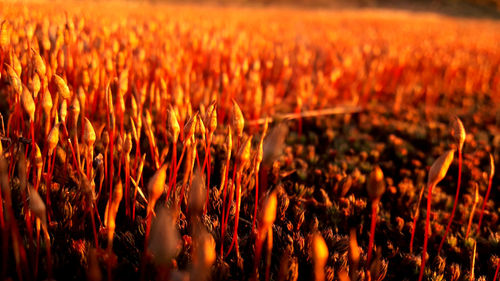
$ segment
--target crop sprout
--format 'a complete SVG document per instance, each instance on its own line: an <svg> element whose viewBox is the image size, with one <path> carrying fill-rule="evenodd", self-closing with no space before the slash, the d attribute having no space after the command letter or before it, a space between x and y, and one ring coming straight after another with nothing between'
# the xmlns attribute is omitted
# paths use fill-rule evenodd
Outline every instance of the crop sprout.
<svg viewBox="0 0 500 281"><path fill-rule="evenodd" d="M452 118L451 128L452 126L452 133L453 137L458 144L458 176L457 187L452 211L444 234L439 245L438 249L438 253L442 250L443 245L451 226L458 202L461 183L462 173L462 161L463 163L462 152L463 148L466 137L466 133L463 125L461 121L458 117Z"/></svg>
<svg viewBox="0 0 500 281"><path fill-rule="evenodd" d="M453 160L454 150L449 150L442 155L434 162L429 171L427 187L428 187L427 204L426 220L425 224L424 237L424 243L421 258L421 264L419 277L419 281L421 281L423 277L427 252L428 239L429 235L430 216L431 212L432 194L433 189L445 176L451 163Z"/></svg>

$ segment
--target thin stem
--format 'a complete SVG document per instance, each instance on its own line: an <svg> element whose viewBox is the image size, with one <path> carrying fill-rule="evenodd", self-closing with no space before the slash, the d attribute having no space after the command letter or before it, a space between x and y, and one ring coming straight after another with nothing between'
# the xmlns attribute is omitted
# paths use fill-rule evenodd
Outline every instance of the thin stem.
<svg viewBox="0 0 500 281"><path fill-rule="evenodd" d="M223 198L223 211L222 216L221 235L221 256L223 256L223 245L225 228L223 227L224 225L225 213L230 211L228 210L226 210L226 204L227 190L228 180L229 170L230 158L228 157L226 161L226 167L224 176L224 180L223 193L224 191Z"/></svg>
<svg viewBox="0 0 500 281"><path fill-rule="evenodd" d="M108 176L109 186L109 193L108 206L111 206L112 202L112 197L113 191L112 193L113 187L113 160L114 140L114 129L113 129L109 131L110 140L109 145L109 156L110 154L109 161L109 168L108 172L109 178Z"/></svg>
<svg viewBox="0 0 500 281"><path fill-rule="evenodd" d="M420 270L419 277L418 281L421 281L423 277L425 266L427 250L429 231L430 217L432 198L432 193L433 185L428 185L427 207L426 220L424 236L424 242L422 254L421 259L421 265Z"/></svg>
<svg viewBox="0 0 500 281"><path fill-rule="evenodd" d="M196 160L197 166L200 170L201 168L201 167L199 159L198 152L196 155Z"/></svg>
<svg viewBox="0 0 500 281"><path fill-rule="evenodd" d="M482 219L483 219L484 211L490 194L492 183L492 181L493 177L490 177L489 180L487 191L485 197L484 197L482 206L479 220L477 230L478 235L480 235Z"/></svg>
<svg viewBox="0 0 500 281"><path fill-rule="evenodd" d="M133 170L135 171L137 168L137 166L141 158L139 157L141 157L140 148L140 143L139 139L135 139L136 147L136 152L134 164Z"/></svg>
<svg viewBox="0 0 500 281"><path fill-rule="evenodd" d="M55 156L56 154L54 150L52 157L52 162L50 158L50 154L48 157L47 171L46 182L46 193L47 213L47 219L50 225L51 218L50 213L51 215L51 211L50 205L51 207L50 198L50 192L52 176L53 168L55 160Z"/></svg>
<svg viewBox="0 0 500 281"><path fill-rule="evenodd" d="M141 167L139 171L136 171L136 175L135 175L137 179L136 181L133 181L133 179L130 175L130 178L134 184L135 188L134 189L133 201L132 210L132 218L133 222L135 219L135 215L136 203L135 205L138 189L139 191L139 183L142 179L142 166L145 159L145 154L141 159ZM136 170L138 169L137 167Z"/></svg>
<svg viewBox="0 0 500 281"><path fill-rule="evenodd" d="M67 129L66 124L67 123L63 122L62 123L64 138L68 138L67 139L73 158L73 165L75 168L78 163L75 152L75 150L72 143L69 135Z"/></svg>
<svg viewBox="0 0 500 281"><path fill-rule="evenodd" d="M177 178L178 165L177 156L177 143L175 143L174 148L174 154L173 152L174 160L174 166L172 179L172 183L171 183L173 190L173 197L174 197L173 201L175 201L175 197Z"/></svg>
<svg viewBox="0 0 500 281"><path fill-rule="evenodd" d="M438 248L438 252L437 253L439 254L443 246L452 223L456 209L457 204L459 195L461 182L462 166L462 151L460 150L458 151L459 159L459 163L458 180L456 192L453 206L451 215L450 216L446 229L439 246Z"/></svg>
<svg viewBox="0 0 500 281"><path fill-rule="evenodd" d="M186 148L186 144L183 144L183 147L180 158L179 159L177 162L175 172L175 174L177 174L181 166L181 164L183 160L183 158L185 154Z"/></svg>
<svg viewBox="0 0 500 281"><path fill-rule="evenodd" d="M207 184L206 197L206 201L204 213L205 214L208 212L209 202L210 182L211 166L211 159L210 150L211 142L210 138L207 138L206 158L207 176Z"/></svg>
<svg viewBox="0 0 500 281"><path fill-rule="evenodd" d="M182 187L179 199L178 206L180 210L182 203L182 202L184 198L186 183L186 174L189 176L188 174L192 172L193 171L189 171L189 163L191 163L191 158L190 160L188 155L188 161L185 165L185 173L182 185ZM184 144L183 150L180 158L179 163L181 163L186 149L186 145ZM176 174L178 172L180 165L179 165L176 170ZM189 153L187 154L192 155L190 151L187 152Z"/></svg>
<svg viewBox="0 0 500 281"><path fill-rule="evenodd" d="M130 160L130 156L127 154L125 157L125 204L126 216L129 217L131 212L130 209L130 198L129 194L130 184L130 166L129 164ZM135 201L131 203L135 205Z"/></svg>
<svg viewBox="0 0 500 281"><path fill-rule="evenodd" d="M30 127L32 142L31 144L32 148L32 154L34 155L34 152L36 148L35 147L36 143L35 145L35 133L34 124L33 120L30 120ZM33 156L33 161L34 159L34 158Z"/></svg>
<svg viewBox="0 0 500 281"><path fill-rule="evenodd" d="M74 144L73 144L76 151L76 162L77 161L76 165L78 166L78 170L80 170L82 169L81 158L79 144L78 138L77 134L75 134L74 139ZM75 158L75 155L73 155L74 156Z"/></svg>
<svg viewBox="0 0 500 281"><path fill-rule="evenodd" d="M229 216L229 213L232 202L234 195L234 185L236 182L236 172L238 168L238 161L234 161L233 174L232 181L233 185L230 194L230 198L227 204L226 217L223 222L222 228L225 230L227 227L228 220ZM239 151L240 145L240 140L238 137L237 143L237 147L236 151Z"/></svg>
<svg viewBox="0 0 500 281"><path fill-rule="evenodd" d="M105 180L109 180L108 173L108 151L107 146L104 151L104 168ZM110 195L111 197L111 192Z"/></svg>
<svg viewBox="0 0 500 281"><path fill-rule="evenodd" d="M497 263L497 267L495 272L493 281L496 281L499 274L498 275L500 268L500 258L499 258Z"/></svg>
<svg viewBox="0 0 500 281"><path fill-rule="evenodd" d="M467 239L469 235L470 231L473 218L477 203L477 202L473 204L470 214L467 228L466 233L466 234L465 238Z"/></svg>
<svg viewBox="0 0 500 281"><path fill-rule="evenodd" d="M173 149L171 163L171 176L169 184L169 188L167 194L165 205L167 204L170 197L170 195L172 191L173 188L174 190L174 195L175 193L175 187L176 175L175 170L176 172L176 165L177 151L176 153L177 147L177 142L173 142Z"/></svg>
<svg viewBox="0 0 500 281"><path fill-rule="evenodd" d="M238 233L237 233L239 221L239 217L241 200L241 176L239 172L237 174L236 199L236 204L235 221L233 238L227 253L225 257L227 257L230 253L234 245L238 243L237 241L238 237Z"/></svg>
<svg viewBox="0 0 500 281"><path fill-rule="evenodd" d="M158 156L155 149L156 147L156 145L154 141L154 137L153 133L151 129L150 128L146 134L148 134L147 135L150 148L151 157L154 162L156 168L158 169L159 167L159 163Z"/></svg>
<svg viewBox="0 0 500 281"><path fill-rule="evenodd" d="M223 223L224 230L224 232L227 227L230 211L232 203L234 196L235 188L235 184L236 182L234 177L235 175L233 172L233 178L231 188L229 192L229 199L227 203L226 216ZM235 163L235 167L236 169L236 165Z"/></svg>
<svg viewBox="0 0 500 281"><path fill-rule="evenodd" d="M72 140L68 138L68 140L72 154L73 158L73 165L74 167L78 167L77 171L78 170L80 170L80 166L78 162L77 158L75 154L75 149L74 151L73 145L71 141Z"/></svg>
<svg viewBox="0 0 500 281"><path fill-rule="evenodd" d="M252 228L251 233L253 233L255 228L257 213L258 208L259 184L259 169L256 165L255 170L255 200L254 215L252 224Z"/></svg>

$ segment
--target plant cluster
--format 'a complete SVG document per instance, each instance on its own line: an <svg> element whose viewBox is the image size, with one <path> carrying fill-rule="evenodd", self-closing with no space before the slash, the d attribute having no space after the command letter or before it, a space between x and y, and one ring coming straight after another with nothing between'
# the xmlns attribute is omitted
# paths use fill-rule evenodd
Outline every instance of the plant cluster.
<svg viewBox="0 0 500 281"><path fill-rule="evenodd" d="M155 6L132 3L127 7L116 3L51 5L35 3L26 6L1 3L0 8L0 212L1 252L0 277L22 280L56 279L121 280L226 280L230 279L289 280L312 278L319 280L496 280L500 265L498 179L495 168L500 150L500 64L498 23L472 20L466 23L453 19L397 13L387 20L382 12L317 13L285 9ZM428 205L420 211L423 198Z"/></svg>

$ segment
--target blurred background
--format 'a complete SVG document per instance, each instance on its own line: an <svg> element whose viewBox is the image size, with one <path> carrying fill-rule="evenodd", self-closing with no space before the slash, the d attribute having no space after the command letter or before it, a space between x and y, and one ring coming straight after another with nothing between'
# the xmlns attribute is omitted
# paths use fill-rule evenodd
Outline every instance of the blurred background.
<svg viewBox="0 0 500 281"><path fill-rule="evenodd" d="M313 8L372 8L376 7L385 8L405 9L423 11L433 11L451 15L478 17L491 17L500 18L500 0L187 0L149 0L149 2L210 3L234 5L236 4L251 5L274 5L297 6Z"/></svg>

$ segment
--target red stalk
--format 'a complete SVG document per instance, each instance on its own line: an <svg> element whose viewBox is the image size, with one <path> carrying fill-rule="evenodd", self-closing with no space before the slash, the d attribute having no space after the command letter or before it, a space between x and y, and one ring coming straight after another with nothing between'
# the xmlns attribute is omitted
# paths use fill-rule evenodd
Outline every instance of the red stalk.
<svg viewBox="0 0 500 281"><path fill-rule="evenodd" d="M176 182L177 175L183 159L185 153L186 147L186 145L184 141L183 147L180 158L179 159L176 165L174 182L175 181ZM185 184L183 184L182 187L179 199L179 209L180 209L182 201L184 197L185 189Z"/></svg>
<svg viewBox="0 0 500 281"><path fill-rule="evenodd" d="M176 164L176 166L175 173L177 177L177 174L180 168L180 164L181 164L185 153L186 147L186 146L184 143L180 158L179 159Z"/></svg>
<svg viewBox="0 0 500 281"><path fill-rule="evenodd" d="M56 153L54 150L52 157L52 161L50 160L50 156L48 155L47 173L46 180L46 194L47 214L47 220L50 225L51 218L50 220L51 209L50 206L51 206L50 197L50 193L51 183L52 177L53 167L55 163L55 157Z"/></svg>
<svg viewBox="0 0 500 281"><path fill-rule="evenodd" d="M430 217L432 198L432 193L433 185L428 185L427 207L426 220L424 236L424 242L422 254L421 259L421 265L420 270L419 277L418 281L421 281L423 277L425 266L427 249L429 232Z"/></svg>
<svg viewBox="0 0 500 281"><path fill-rule="evenodd" d="M207 195L206 204L205 213L208 212L209 204L209 199L210 185L211 167L211 162L210 145L210 141L208 149L209 148L207 164L207 188L206 197Z"/></svg>
<svg viewBox="0 0 500 281"><path fill-rule="evenodd" d="M135 205L137 195L138 187L140 180L142 180L142 167L141 168L139 171L137 171L138 167L135 168L137 174L136 175L137 179L134 185L135 185L133 198L132 213L132 220L135 221L135 213L136 203ZM145 158L145 154L141 159L141 164L143 165Z"/></svg>
<svg viewBox="0 0 500 281"><path fill-rule="evenodd" d="M196 155L196 161L198 168L202 168L201 167L199 159L198 152Z"/></svg>
<svg viewBox="0 0 500 281"><path fill-rule="evenodd" d="M130 168L129 161L130 163L130 158L127 154L126 156L125 163L125 200L126 212L126 216L130 217L130 200L129 196L130 180ZM133 203L135 207L135 197Z"/></svg>
<svg viewBox="0 0 500 281"><path fill-rule="evenodd" d="M223 226L224 232L227 227L229 215L230 207L231 207L234 196L235 186L236 180L235 182L235 178L236 176L234 171L233 174L233 179L231 189L229 192L229 196L230 196L227 204L226 215L225 220L224 218ZM236 171L237 167L237 163L234 164L234 168Z"/></svg>
<svg viewBox="0 0 500 281"><path fill-rule="evenodd" d="M457 160L459 161L458 166L459 164L458 179L457 188L456 192L453 206L451 215L450 216L446 229L439 246L438 248L438 252L437 253L439 254L443 246L451 226L451 224L453 220L456 208L458 201L459 193L461 184L462 164L462 151L458 150L459 159Z"/></svg>
<svg viewBox="0 0 500 281"><path fill-rule="evenodd" d="M108 172L109 176L108 181L109 179L109 193L108 206L111 206L112 202L113 180L113 158L114 138L114 129L113 129L109 131L110 139L110 144L109 142L110 149L109 170Z"/></svg>
<svg viewBox="0 0 500 281"><path fill-rule="evenodd" d="M107 146L104 151L104 168L105 180L106 180L110 179L108 177L108 151Z"/></svg>
<svg viewBox="0 0 500 281"><path fill-rule="evenodd" d="M75 152L73 145L70 138L66 127L66 123L62 121L63 129L64 138L67 138L69 145L70 149L72 153L74 164L74 166L75 168L77 164L78 166L78 163Z"/></svg>
<svg viewBox="0 0 500 281"><path fill-rule="evenodd" d="M137 170L137 166L141 158L140 144L139 139L137 139L135 140L136 144L136 154L134 164L134 171Z"/></svg>
<svg viewBox="0 0 500 281"><path fill-rule="evenodd" d="M493 281L496 281L499 274L498 275L500 268L500 259L498 259L496 271L495 272Z"/></svg>
<svg viewBox="0 0 500 281"><path fill-rule="evenodd" d="M252 228L251 233L253 233L255 227L257 214L258 206L259 185L259 180L258 173L259 175L259 170L256 166L255 173L255 202L254 215L252 224Z"/></svg>
<svg viewBox="0 0 500 281"><path fill-rule="evenodd" d="M95 201L93 205L93 206L95 214L96 218L97 217L99 224L103 225L102 224L102 222L100 216L98 212L97 204L95 204ZM97 228L98 227L94 228L97 229Z"/></svg>
<svg viewBox="0 0 500 281"><path fill-rule="evenodd" d="M238 246L238 241L237 243L238 235L237 231L238 229L239 218L241 199L241 176L239 172L237 175L236 197L236 205L235 222L233 238L227 253L226 252L226 258L230 253L234 245L236 244L236 249Z"/></svg>
<svg viewBox="0 0 500 281"><path fill-rule="evenodd" d="M177 154L177 143L175 140L173 143L173 149L171 163L171 175L169 183L169 187L166 198L165 205L165 207L171 195L172 188L174 189L174 193L175 195L175 190L176 172L177 172L176 169L177 160L176 162Z"/></svg>
<svg viewBox="0 0 500 281"><path fill-rule="evenodd" d="M234 185L236 177L236 172L238 165L237 161L234 162L233 175L233 185L232 189L230 193L230 199L227 204L226 218L223 221L222 228L224 232L227 227L228 218L229 216L229 212L234 195ZM239 151L240 147L240 140L238 137L237 143L237 147L236 151ZM223 235L222 238L223 240Z"/></svg>
<svg viewBox="0 0 500 281"><path fill-rule="evenodd" d="M209 136L208 138L208 132L207 135L207 143L205 153L205 158L202 170L202 174L203 173L206 166L207 170L207 183L206 202L204 212L204 214L206 214L208 210L209 202L210 179L210 172L211 168L210 157L210 152L211 140Z"/></svg>
<svg viewBox="0 0 500 281"><path fill-rule="evenodd" d="M473 206L470 214L467 228L466 233L465 239L467 239L469 234L470 234L470 231L473 218L475 212L476 204L473 205Z"/></svg>
<svg viewBox="0 0 500 281"><path fill-rule="evenodd" d="M226 210L226 202L227 190L228 180L229 170L230 158L227 158L226 165L226 169L224 177L225 178L224 182L223 193L224 191L223 198L223 207L222 222L223 222L221 226L221 256L223 256L223 246L225 227L222 226L224 226L224 222ZM229 210L226 211L229 212Z"/></svg>
<svg viewBox="0 0 500 281"><path fill-rule="evenodd" d="M484 197L482 206L479 220L477 229L478 235L480 235L481 225L484 213L485 207L489 197L491 189L493 177L489 177L489 181L487 191L485 197Z"/></svg>
<svg viewBox="0 0 500 281"><path fill-rule="evenodd" d="M54 151L52 158L52 160L50 172L50 179L52 179L53 172L55 164L56 152Z"/></svg>
<svg viewBox="0 0 500 281"><path fill-rule="evenodd" d="M35 149L35 135L34 124L33 120L30 120L30 128L32 139L32 150L34 153Z"/></svg>
<svg viewBox="0 0 500 281"><path fill-rule="evenodd" d="M170 188L173 188L174 194L173 196L175 197L176 182L177 176L177 142L176 140L173 144L173 170L172 168L173 172L171 186Z"/></svg>

